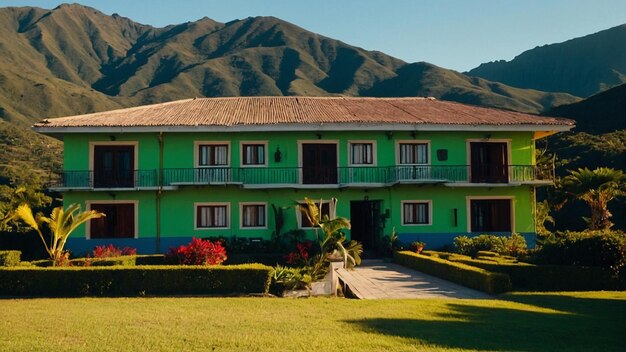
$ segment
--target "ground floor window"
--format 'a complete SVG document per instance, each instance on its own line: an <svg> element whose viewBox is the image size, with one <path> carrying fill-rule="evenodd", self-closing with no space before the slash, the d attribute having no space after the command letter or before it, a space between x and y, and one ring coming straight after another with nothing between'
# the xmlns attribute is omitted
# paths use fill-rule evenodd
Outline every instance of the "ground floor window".
<svg viewBox="0 0 626 352"><path fill-rule="evenodd" d="M196 204L196 228L202 229L209 228L229 228L230 209L230 205L226 203L206 203L204 204Z"/></svg>
<svg viewBox="0 0 626 352"><path fill-rule="evenodd" d="M104 213L107 216L90 220L88 237L93 239L108 238L134 238L136 234L136 203L131 202L127 203L118 202L120 203L90 203L89 209Z"/></svg>
<svg viewBox="0 0 626 352"><path fill-rule="evenodd" d="M266 228L266 203L241 203L240 206L241 228Z"/></svg>
<svg viewBox="0 0 626 352"><path fill-rule="evenodd" d="M403 225L427 225L431 224L431 201L402 201L402 219Z"/></svg>
<svg viewBox="0 0 626 352"><path fill-rule="evenodd" d="M512 218L511 214L512 206L511 207L512 199L470 199L470 206L471 232L512 232Z"/></svg>
<svg viewBox="0 0 626 352"><path fill-rule="evenodd" d="M316 203L320 209L322 220L326 216L330 217L331 211L330 207L331 205L329 201L322 201L321 206L319 202ZM298 209L299 213L300 224L300 228L312 228L313 224L309 220L306 214L305 214ZM299 206L300 208L309 206L305 203L300 203Z"/></svg>

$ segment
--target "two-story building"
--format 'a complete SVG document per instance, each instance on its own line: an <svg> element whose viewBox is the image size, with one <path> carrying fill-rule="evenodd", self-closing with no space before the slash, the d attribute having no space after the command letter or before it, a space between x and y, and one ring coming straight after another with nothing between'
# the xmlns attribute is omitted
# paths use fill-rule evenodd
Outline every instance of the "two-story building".
<svg viewBox="0 0 626 352"><path fill-rule="evenodd" d="M283 231L311 228L297 209L297 204L307 197L321 201L323 213L333 212L352 220L350 236L372 249L379 237L395 228L403 242L422 240L432 249L449 243L458 235L520 232L533 245L535 233L535 187L553 183L553 167L535 164L535 140L573 127L573 121L472 106L426 98L268 97L235 97L191 99L90 114L45 120L35 125L37 131L60 138L64 143L64 170L54 188L62 192L64 204L76 203L106 213L106 217L94 220L77 230L68 242L68 248L80 253L102 244L128 245L145 252L163 251L196 237L232 236L269 239L275 227L274 207L283 208ZM330 209L332 197L338 198L337 209Z"/></svg>

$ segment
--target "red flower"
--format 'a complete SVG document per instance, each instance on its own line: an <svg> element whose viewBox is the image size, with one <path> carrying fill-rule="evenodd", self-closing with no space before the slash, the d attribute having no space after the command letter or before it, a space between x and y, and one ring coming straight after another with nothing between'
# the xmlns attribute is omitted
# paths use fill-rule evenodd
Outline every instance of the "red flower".
<svg viewBox="0 0 626 352"><path fill-rule="evenodd" d="M220 241L212 242L194 237L188 245L183 245L170 249L166 256L171 261L186 265L217 265L222 263L227 259L226 250Z"/></svg>

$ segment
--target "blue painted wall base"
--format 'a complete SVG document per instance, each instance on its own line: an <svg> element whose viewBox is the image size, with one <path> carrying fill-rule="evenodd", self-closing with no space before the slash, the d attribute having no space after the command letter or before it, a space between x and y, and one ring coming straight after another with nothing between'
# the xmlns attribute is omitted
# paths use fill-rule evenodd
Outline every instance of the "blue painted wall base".
<svg viewBox="0 0 626 352"><path fill-rule="evenodd" d="M486 234L500 236L510 236L512 233L466 233L462 234L456 233L399 233L398 236L399 241L405 246L408 246L412 242L418 241L426 243L426 250L438 250L449 246L453 246L453 241L455 237L462 236L474 237L482 234ZM531 249L536 246L536 233L519 233L525 238L528 248Z"/></svg>
<svg viewBox="0 0 626 352"><path fill-rule="evenodd" d="M163 237L160 241L160 252L156 246L156 238L152 237L153 238L142 238L134 239L130 238L124 239L96 239L74 238L68 238L66 245L66 249L71 250L71 258L81 257L89 253L91 253L96 246L110 245L111 244L116 247L129 247L137 249L137 254L144 254L165 253L172 247L176 247L191 242L192 237Z"/></svg>

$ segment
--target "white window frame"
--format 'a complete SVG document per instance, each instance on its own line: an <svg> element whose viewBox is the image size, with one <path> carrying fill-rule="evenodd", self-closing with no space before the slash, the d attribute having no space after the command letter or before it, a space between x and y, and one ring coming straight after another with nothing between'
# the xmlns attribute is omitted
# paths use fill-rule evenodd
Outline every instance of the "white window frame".
<svg viewBox="0 0 626 352"><path fill-rule="evenodd" d="M306 204L306 200L297 200L298 205L294 207L296 212L296 216L297 224L298 229L307 230L315 229L317 227L302 227L302 216L304 216L301 210L301 206ZM336 213L336 209L335 209L331 200L326 200L322 199L320 203L320 200L313 200L313 202L319 206L321 211L320 205L323 204L329 204L329 217Z"/></svg>
<svg viewBox="0 0 626 352"><path fill-rule="evenodd" d="M268 202L239 202L239 226L241 230L249 230L268 229ZM264 220L265 226L243 226L244 218L244 214L243 210L244 206L260 206L264 206L265 210L264 214L265 218Z"/></svg>
<svg viewBox="0 0 626 352"><path fill-rule="evenodd" d="M230 168L231 162L231 158L232 150L230 141L194 141L194 168ZM205 145L227 145L228 150L227 155L227 165L199 165L199 150L200 146L204 146Z"/></svg>
<svg viewBox="0 0 626 352"><path fill-rule="evenodd" d="M85 203L85 209L90 211L93 204L101 204L105 205L110 204L134 204L134 234L133 238L136 239L138 238L139 229L138 214L139 200L86 200ZM87 240L91 240L91 229L90 225L91 221L87 221L85 224L85 237ZM115 237L110 239L116 239Z"/></svg>
<svg viewBox="0 0 626 352"><path fill-rule="evenodd" d="M401 203L401 220L402 226L432 226L433 222L433 213L432 200L402 200ZM428 223L424 224L419 224L407 223L405 222L404 211L404 205L408 203L409 204L413 204L417 203L422 204L427 204L428 206Z"/></svg>
<svg viewBox="0 0 626 352"><path fill-rule="evenodd" d="M195 202L194 205L194 230L209 230L207 231L216 230L229 230L231 226L231 202ZM226 227L198 227L198 206L226 206Z"/></svg>
<svg viewBox="0 0 626 352"><path fill-rule="evenodd" d="M510 216L511 226L511 233L516 232L515 223L516 225L515 216L515 196L466 196L466 213L467 213L466 217L467 225L466 227L467 233L471 233L471 200L500 200L507 199L511 201L510 212L511 212Z"/></svg>
<svg viewBox="0 0 626 352"><path fill-rule="evenodd" d="M377 142L374 140L348 140L347 147L348 165L352 167L377 167ZM351 161L353 160L352 153L352 144L372 144L372 164L355 164Z"/></svg>
<svg viewBox="0 0 626 352"><path fill-rule="evenodd" d="M396 164L398 166L403 166L424 165L431 165L432 160L431 151L431 144L430 140L396 140L395 144ZM400 164L401 156L401 151L400 144L425 144L427 149L427 153L426 154L428 159L426 163L417 164L413 163L409 164Z"/></svg>
<svg viewBox="0 0 626 352"><path fill-rule="evenodd" d="M267 167L268 165L268 141L240 141L240 166L248 168L248 167L252 168L257 167ZM247 145L263 145L264 147L264 163L262 164L244 164L244 153L245 151L243 147Z"/></svg>

